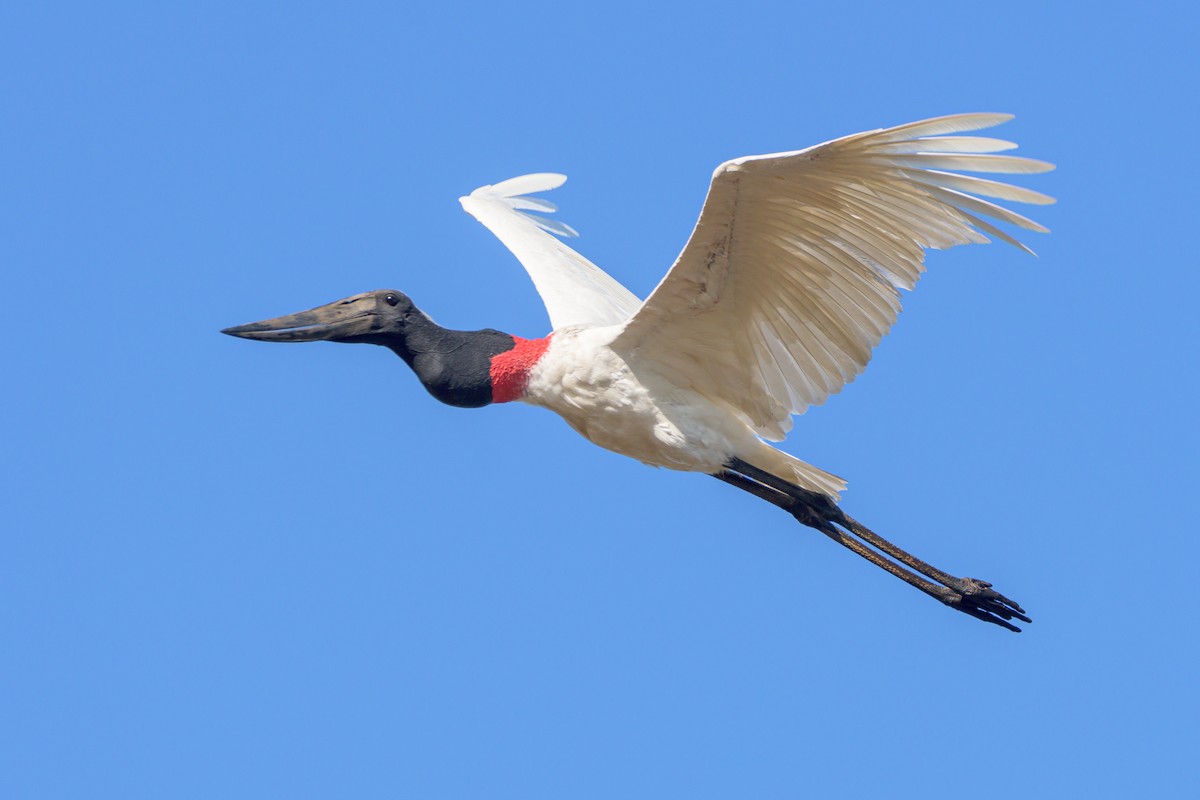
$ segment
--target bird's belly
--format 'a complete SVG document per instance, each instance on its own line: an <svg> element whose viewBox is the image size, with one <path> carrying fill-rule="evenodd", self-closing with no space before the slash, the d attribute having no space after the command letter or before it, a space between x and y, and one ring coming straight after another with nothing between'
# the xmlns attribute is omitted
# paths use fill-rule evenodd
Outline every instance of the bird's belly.
<svg viewBox="0 0 1200 800"><path fill-rule="evenodd" d="M594 332L586 329L568 338L557 333L546 354L531 371L524 401L548 408L563 417L571 427L593 443L651 465L687 471L717 472L738 450L738 440L745 437L749 431L731 415L698 394L636 375L619 355L603 345L591 346L584 335Z"/></svg>

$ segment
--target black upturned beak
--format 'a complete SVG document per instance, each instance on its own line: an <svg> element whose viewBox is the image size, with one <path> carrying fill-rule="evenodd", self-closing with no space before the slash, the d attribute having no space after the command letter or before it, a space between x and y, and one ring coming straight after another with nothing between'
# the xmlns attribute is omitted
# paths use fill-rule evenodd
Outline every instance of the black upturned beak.
<svg viewBox="0 0 1200 800"><path fill-rule="evenodd" d="M302 312L224 329L222 333L242 338L266 341L299 342L324 340L341 341L372 333L380 318L377 309L377 299L374 293L364 293Z"/></svg>

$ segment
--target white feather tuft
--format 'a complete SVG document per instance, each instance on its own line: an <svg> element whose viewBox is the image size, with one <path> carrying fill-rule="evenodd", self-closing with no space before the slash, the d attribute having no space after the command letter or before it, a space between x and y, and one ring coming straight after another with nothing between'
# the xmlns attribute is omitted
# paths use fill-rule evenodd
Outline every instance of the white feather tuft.
<svg viewBox="0 0 1200 800"><path fill-rule="evenodd" d="M566 175L555 173L534 173L508 179L496 184L480 187L472 192L472 196L481 197L513 197L552 190L562 185L567 179Z"/></svg>
<svg viewBox="0 0 1200 800"><path fill-rule="evenodd" d="M626 321L640 305L640 300L609 275L554 237L575 238L578 232L566 223L530 212L553 213L558 208L547 200L528 196L529 192L548 191L563 184L567 176L555 173L537 173L517 177L477 189L460 200L465 210L487 227L519 260L530 276L549 313L552 326L556 329L572 325L612 325Z"/></svg>

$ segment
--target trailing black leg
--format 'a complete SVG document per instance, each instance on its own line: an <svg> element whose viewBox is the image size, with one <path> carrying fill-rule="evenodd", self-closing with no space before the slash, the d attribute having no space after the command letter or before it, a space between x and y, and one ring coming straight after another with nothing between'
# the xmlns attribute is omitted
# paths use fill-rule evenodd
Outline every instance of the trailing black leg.
<svg viewBox="0 0 1200 800"><path fill-rule="evenodd" d="M958 578L935 568L884 539L843 512L831 498L795 485L739 459L731 459L725 472L717 473L715 477L768 501L792 514L798 521L823 533L872 563L955 609L1016 632L1021 630L1007 620L1015 619L1031 622L1019 605L991 589L991 584L971 578ZM913 572L934 580L926 580Z"/></svg>

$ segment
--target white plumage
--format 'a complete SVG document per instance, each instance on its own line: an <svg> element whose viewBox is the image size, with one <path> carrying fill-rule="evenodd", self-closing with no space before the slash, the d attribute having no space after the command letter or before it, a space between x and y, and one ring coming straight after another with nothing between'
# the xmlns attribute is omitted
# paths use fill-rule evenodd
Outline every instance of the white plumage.
<svg viewBox="0 0 1200 800"><path fill-rule="evenodd" d="M460 202L516 255L530 275L547 308L554 331L550 347L531 373L526 401L553 409L592 442L656 466L715 473L735 457L801 486L836 497L845 482L772 447L762 440L781 440L791 428L793 416L823 402L858 375L900 312L899 289L913 289L923 269L924 250L988 241L985 232L1028 251L1024 245L980 217L986 216L1036 232L1045 228L983 197L1040 205L1054 200L1033 190L954 172L1033 173L1054 168L1043 161L997 154L1016 146L994 138L947 135L994 126L1012 117L1002 114L965 114L937 118L845 137L800 151L739 158L717 167L697 225L674 265L645 302L554 236L575 236L571 227L530 212L553 213L553 204L527 194L556 188L566 177L547 173L525 176L475 190Z"/></svg>

